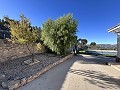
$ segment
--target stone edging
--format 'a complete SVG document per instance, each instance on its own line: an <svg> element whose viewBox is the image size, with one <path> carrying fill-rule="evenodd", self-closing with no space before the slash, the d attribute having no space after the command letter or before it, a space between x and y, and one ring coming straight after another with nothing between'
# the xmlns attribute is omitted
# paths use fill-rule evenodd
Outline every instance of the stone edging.
<svg viewBox="0 0 120 90"><path fill-rule="evenodd" d="M13 90L17 89L17 88L22 86L32 81L38 77L52 68L56 66L65 61L73 56L73 54L71 54L67 56L58 61L57 61L54 63L49 65L34 75L27 78L24 78L20 80L14 80L7 83L3 82L2 83L2 87L5 88L10 89L8 90Z"/></svg>

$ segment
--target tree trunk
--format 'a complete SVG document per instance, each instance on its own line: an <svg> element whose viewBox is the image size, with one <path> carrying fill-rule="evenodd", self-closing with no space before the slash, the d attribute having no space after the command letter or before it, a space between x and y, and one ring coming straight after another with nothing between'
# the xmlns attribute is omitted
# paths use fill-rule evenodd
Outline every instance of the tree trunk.
<svg viewBox="0 0 120 90"><path fill-rule="evenodd" d="M34 56L35 56L33 52L31 56L32 62L34 62Z"/></svg>
<svg viewBox="0 0 120 90"><path fill-rule="evenodd" d="M35 53L34 52L34 45L32 45L33 51L32 53L28 45L30 44L26 44L27 48L29 51L31 55L32 62L34 62Z"/></svg>

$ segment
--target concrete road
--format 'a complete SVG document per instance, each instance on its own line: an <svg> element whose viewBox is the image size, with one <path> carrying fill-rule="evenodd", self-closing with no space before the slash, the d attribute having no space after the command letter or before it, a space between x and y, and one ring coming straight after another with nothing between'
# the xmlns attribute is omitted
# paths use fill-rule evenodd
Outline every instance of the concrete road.
<svg viewBox="0 0 120 90"><path fill-rule="evenodd" d="M44 74L40 77L26 85L18 89L19 90L120 90L120 72L110 66L104 65L103 63L107 61L113 61L113 60L109 58L99 57L92 56L86 55L78 55L63 63L57 66Z"/></svg>

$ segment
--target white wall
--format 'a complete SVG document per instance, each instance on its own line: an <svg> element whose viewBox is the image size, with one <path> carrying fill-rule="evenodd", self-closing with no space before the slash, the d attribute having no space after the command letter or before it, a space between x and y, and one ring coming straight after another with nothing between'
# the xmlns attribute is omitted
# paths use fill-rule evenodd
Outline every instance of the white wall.
<svg viewBox="0 0 120 90"><path fill-rule="evenodd" d="M117 57L120 58L120 33L118 33L117 36Z"/></svg>

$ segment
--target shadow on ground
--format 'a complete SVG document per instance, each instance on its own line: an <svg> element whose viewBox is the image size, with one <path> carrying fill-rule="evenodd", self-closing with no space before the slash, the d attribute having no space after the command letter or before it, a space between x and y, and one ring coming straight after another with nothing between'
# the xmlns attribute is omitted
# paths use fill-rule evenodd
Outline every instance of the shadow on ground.
<svg viewBox="0 0 120 90"><path fill-rule="evenodd" d="M86 70L81 70L71 69L71 68L75 62L77 62L81 64L97 64L104 65L103 63L107 61L112 60L111 58L97 57L93 56L88 58L80 55L79 55L77 56L76 56L72 58L71 58L63 63L53 68L44 74L40 77L24 86L18 89L19 90L59 90L61 89L63 84L66 80L67 74L71 73L74 74L75 74L81 77L82 76L84 80L101 88L106 89L117 89L115 88L120 87L120 79L116 78L115 78L112 76L108 75L105 73L100 71Z"/></svg>
<svg viewBox="0 0 120 90"><path fill-rule="evenodd" d="M78 75L81 77L82 76L84 80L85 81L89 82L89 83L97 86L104 89L116 89L120 88L120 79L118 78L116 78L107 74L106 73L101 71L87 70L82 70L78 69L80 70L73 69L69 69L69 71L67 72ZM115 62L114 58L107 57L95 56L86 57L85 55L85 57L81 55L77 55L79 56L76 56L76 62L80 63L81 64L91 64L106 65L103 63L108 62Z"/></svg>
<svg viewBox="0 0 120 90"><path fill-rule="evenodd" d="M87 56L82 55L84 56L81 55L76 56L80 59L78 61L82 64L98 64L105 65L106 62L109 62L114 63L115 62L115 58L106 57L100 56L86 55Z"/></svg>
<svg viewBox="0 0 120 90"><path fill-rule="evenodd" d="M116 89L116 87L119 87L120 89L120 79L118 78L114 78L114 77L109 75L105 73L100 71L86 70L87 71L83 70L80 70L70 69L69 72L75 74L79 75L84 77L84 80L89 82L90 83L98 86L99 87L107 89L109 88L112 89ZM95 56L85 56L85 57L81 55L76 56L80 59L76 61L81 64L95 64L106 65L103 63L108 62L115 62L114 58L107 57Z"/></svg>
<svg viewBox="0 0 120 90"><path fill-rule="evenodd" d="M70 69L69 72L75 74L82 76L83 76L85 81L87 81L92 84L97 85L99 87L107 89L109 88L112 89L116 89L116 87L119 87L120 89L120 79L116 78L115 78L112 76L105 74L104 73L99 71L100 72L89 70L85 70L87 71L82 70L78 70Z"/></svg>

